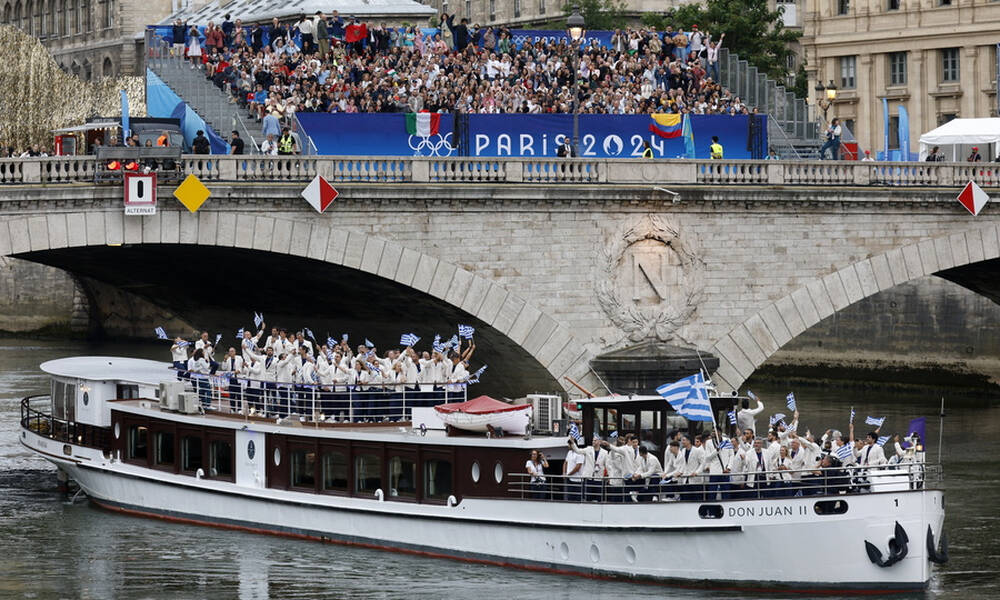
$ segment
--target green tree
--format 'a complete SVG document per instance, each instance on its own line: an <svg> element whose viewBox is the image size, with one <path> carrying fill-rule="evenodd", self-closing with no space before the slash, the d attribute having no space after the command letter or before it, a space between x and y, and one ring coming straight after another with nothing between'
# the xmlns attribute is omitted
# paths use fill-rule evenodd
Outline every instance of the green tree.
<svg viewBox="0 0 1000 600"><path fill-rule="evenodd" d="M704 5L690 4L671 9L663 14L646 13L642 18L644 24L661 28L668 25L688 31L696 23L700 30L710 32L717 41L722 33L726 34L724 45L774 80L784 82L788 74L788 57L793 53L789 44L801 37L801 32L786 29L782 21L782 9L768 10L767 0L708 0Z"/></svg>
<svg viewBox="0 0 1000 600"><path fill-rule="evenodd" d="M611 30L626 27L624 0L617 1L611 0L578 0L565 3L562 10L567 17L572 14L574 7L578 8L585 21L585 29L590 30ZM562 21L562 28L565 28L565 21Z"/></svg>

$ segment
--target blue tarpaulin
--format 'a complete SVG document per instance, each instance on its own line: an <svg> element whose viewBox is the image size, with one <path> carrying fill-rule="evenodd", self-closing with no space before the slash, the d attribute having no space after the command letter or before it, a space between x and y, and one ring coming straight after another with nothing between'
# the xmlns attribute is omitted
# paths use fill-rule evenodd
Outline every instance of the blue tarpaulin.
<svg viewBox="0 0 1000 600"><path fill-rule="evenodd" d="M212 154L227 154L229 150L229 145L167 85L153 72L147 68L146 75L146 99L148 116L162 118L176 118L180 120L180 125L185 141L185 150L190 150L192 142L198 130L204 131L210 142Z"/></svg>

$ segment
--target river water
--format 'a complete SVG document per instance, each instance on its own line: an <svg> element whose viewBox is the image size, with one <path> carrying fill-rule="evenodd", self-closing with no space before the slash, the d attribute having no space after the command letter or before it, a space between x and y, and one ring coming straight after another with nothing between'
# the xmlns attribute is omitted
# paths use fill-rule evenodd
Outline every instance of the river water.
<svg viewBox="0 0 1000 600"><path fill-rule="evenodd" d="M108 513L81 500L73 504L57 491L54 469L47 462L30 454L18 442L19 398L48 390L47 378L37 369L39 363L55 357L103 353L168 360L166 347L151 345L89 345L79 342L42 342L7 339L0 344L0 598L67 599L143 599L396 598L495 596L505 598L617 599L622 598L770 598L745 594L737 596L697 590L559 576L163 522ZM948 398L944 432L944 461L947 493L945 526L950 538L951 563L939 569L927 593L912 596L935 599L1000 598L1000 407L982 398ZM919 390L905 392L870 389L861 392L800 387L795 390L804 426L820 432L831 426L845 429L850 405L855 406L860 420L867 414L887 416L886 431L905 428L911 417L928 416L928 460L936 459L940 396ZM779 383L750 383L756 393L777 410L789 388ZM819 540L789 540L788 552L800 552L811 544L819 562L833 550Z"/></svg>

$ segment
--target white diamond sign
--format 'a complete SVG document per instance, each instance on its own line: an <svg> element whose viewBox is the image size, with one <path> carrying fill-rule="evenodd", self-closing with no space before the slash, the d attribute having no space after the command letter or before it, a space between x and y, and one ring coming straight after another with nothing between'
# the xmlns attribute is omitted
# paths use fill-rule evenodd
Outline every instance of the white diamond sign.
<svg viewBox="0 0 1000 600"><path fill-rule="evenodd" d="M976 217L982 209L989 201L989 197L974 181L970 181L959 195L957 199L967 210Z"/></svg>

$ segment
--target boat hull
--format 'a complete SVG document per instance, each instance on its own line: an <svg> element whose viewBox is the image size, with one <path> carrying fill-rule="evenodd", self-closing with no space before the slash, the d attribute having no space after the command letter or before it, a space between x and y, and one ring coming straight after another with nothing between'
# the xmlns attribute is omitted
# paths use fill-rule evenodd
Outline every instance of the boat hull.
<svg viewBox="0 0 1000 600"><path fill-rule="evenodd" d="M567 574L656 581L716 588L806 590L813 592L878 591L925 588L932 572L923 541L928 525L939 540L944 517L941 491L926 490L841 496L850 506L845 515L815 515L815 497L711 502L722 507L722 518L705 520L698 515L699 503L609 504L467 498L454 506L420 504L368 498L329 496L240 485L154 471L106 459L93 451L77 448L67 457L43 452L78 483L95 504L120 512L208 525ZM866 539L885 552L896 521L909 533L909 551L905 559L887 569L874 565L864 552ZM818 539L827 550L820 561L814 551Z"/></svg>

